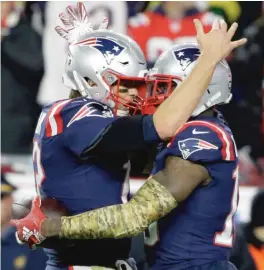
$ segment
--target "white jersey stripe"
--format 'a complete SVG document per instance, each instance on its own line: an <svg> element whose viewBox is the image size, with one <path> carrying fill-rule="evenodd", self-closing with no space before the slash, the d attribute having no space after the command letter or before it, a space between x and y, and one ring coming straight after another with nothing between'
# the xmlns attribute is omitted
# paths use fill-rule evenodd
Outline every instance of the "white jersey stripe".
<svg viewBox="0 0 264 270"><path fill-rule="evenodd" d="M53 136L57 135L58 131L58 128L55 117L54 117L57 111L63 106L67 103L69 102L69 100L65 100L65 101L60 102L53 108L51 113L50 113L48 121L49 121L51 129L51 136Z"/></svg>
<svg viewBox="0 0 264 270"><path fill-rule="evenodd" d="M226 155L226 160L230 160L231 154L231 148L230 141L227 136L225 131L223 129L216 125L210 122L209 124L209 122L197 120L198 121L192 121L188 122L185 124L186 126L191 125L199 124L210 127L214 130L217 130L219 135L221 135L222 139L224 140L226 145L225 149Z"/></svg>

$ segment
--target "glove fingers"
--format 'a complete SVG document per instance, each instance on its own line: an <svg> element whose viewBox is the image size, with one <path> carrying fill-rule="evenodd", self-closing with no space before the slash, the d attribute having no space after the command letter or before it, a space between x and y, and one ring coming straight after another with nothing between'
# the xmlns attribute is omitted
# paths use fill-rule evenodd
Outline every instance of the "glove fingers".
<svg viewBox="0 0 264 270"><path fill-rule="evenodd" d="M62 22L66 27L67 28L68 28L73 26L73 18L64 14L65 13L61 13L59 16L59 17Z"/></svg>
<svg viewBox="0 0 264 270"><path fill-rule="evenodd" d="M73 25L75 21L76 22L80 21L80 17L78 13L78 10L75 8L71 6L68 6L66 9L69 18L71 21Z"/></svg>
<svg viewBox="0 0 264 270"><path fill-rule="evenodd" d="M35 244L37 244L41 241L37 238L37 236L33 234L33 235L29 237L28 242L31 242Z"/></svg>
<svg viewBox="0 0 264 270"><path fill-rule="evenodd" d="M83 3L79 2L78 4L77 2L77 7L75 8L71 6L69 6L67 7L67 11L73 26L75 27L79 25L80 24L85 24L87 29L88 29L91 31L93 31L93 27L92 23L88 20L88 15L85 7Z"/></svg>
<svg viewBox="0 0 264 270"><path fill-rule="evenodd" d="M33 239L33 237L30 237L28 241L28 245L30 249L35 250L36 248L36 244L39 242L35 242Z"/></svg>
<svg viewBox="0 0 264 270"><path fill-rule="evenodd" d="M59 26L56 26L55 29L56 32L62 37L67 40L68 40L68 33L69 35L68 31L67 31Z"/></svg>
<svg viewBox="0 0 264 270"><path fill-rule="evenodd" d="M84 4L80 2L78 2L76 6L71 6L71 5L66 8L66 12L60 14L59 17L62 22L65 25L64 29L59 26L58 25L55 29L58 34L68 41L69 45L70 44L77 40L84 34L88 32L92 32L93 30L93 25L90 21L89 23L87 12ZM102 26L103 28L101 29L106 29L107 26ZM108 21L104 21L104 25L106 25Z"/></svg>
<svg viewBox="0 0 264 270"><path fill-rule="evenodd" d="M88 16L87 11L84 4L82 2L78 2L77 4L77 8L78 12L81 22L86 23L90 22L88 20Z"/></svg>

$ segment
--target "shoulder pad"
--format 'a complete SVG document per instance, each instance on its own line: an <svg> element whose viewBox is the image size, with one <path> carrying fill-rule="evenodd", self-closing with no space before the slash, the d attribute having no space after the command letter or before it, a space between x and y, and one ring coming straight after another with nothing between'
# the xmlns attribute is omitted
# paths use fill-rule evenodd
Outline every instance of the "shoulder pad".
<svg viewBox="0 0 264 270"><path fill-rule="evenodd" d="M74 122L79 121L87 117L96 117L109 118L114 117L112 110L107 106L97 101L91 99L81 98L82 99L74 100L70 103L66 109L65 113L67 113L66 119L67 127L71 126Z"/></svg>
<svg viewBox="0 0 264 270"><path fill-rule="evenodd" d="M85 118L86 117L92 117L90 116L99 117L103 117L105 118L114 116L112 110L107 106L101 103L91 99L83 98L81 98L64 100L56 102L50 109L47 116L46 129L46 134L48 137L57 135L63 132L63 129L70 126L75 122Z"/></svg>
<svg viewBox="0 0 264 270"><path fill-rule="evenodd" d="M194 161L212 161L221 160L232 161L236 159L236 149L233 137L224 129L220 126L212 122L204 121L190 121L183 126L169 144L168 147L177 150L179 155L183 157L182 158Z"/></svg>

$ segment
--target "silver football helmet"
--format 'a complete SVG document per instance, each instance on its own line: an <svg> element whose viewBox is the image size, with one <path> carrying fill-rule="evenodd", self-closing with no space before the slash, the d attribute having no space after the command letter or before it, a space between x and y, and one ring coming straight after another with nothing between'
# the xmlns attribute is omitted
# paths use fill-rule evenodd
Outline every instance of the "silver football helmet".
<svg viewBox="0 0 264 270"><path fill-rule="evenodd" d="M189 74L195 65L196 61L200 54L200 51L198 45L194 43L182 43L174 46L162 54L157 60L154 66L150 71L147 77L150 84L150 89L148 93L148 104L158 105L171 94L172 90L182 82ZM226 61L224 60L217 65L210 83L200 102L191 115L196 116L202 113L202 112L215 105L228 103L232 99L231 88L231 81L232 83L231 71Z"/></svg>
<svg viewBox="0 0 264 270"><path fill-rule="evenodd" d="M145 83L144 78L147 72L146 65L146 61L142 51L135 41L125 35L113 32L109 30L99 30L101 29L86 33L76 41L70 44L66 62L65 73L63 76L63 80L64 84L74 90L78 90L82 96L91 98L104 103L113 108L117 101L120 102L120 97L111 91L111 87L114 83L120 85L120 81L125 80L131 80L137 83ZM135 100L135 104L130 104L131 107L136 106L139 100ZM90 79L94 83L92 84L87 83Z"/></svg>

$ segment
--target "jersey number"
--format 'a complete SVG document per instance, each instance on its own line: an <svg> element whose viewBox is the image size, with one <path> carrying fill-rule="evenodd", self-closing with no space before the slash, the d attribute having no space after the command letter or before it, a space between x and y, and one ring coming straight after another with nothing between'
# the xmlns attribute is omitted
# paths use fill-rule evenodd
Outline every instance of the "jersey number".
<svg viewBox="0 0 264 270"><path fill-rule="evenodd" d="M34 140L33 143L33 155L32 153L33 161L34 171L36 187L38 188L41 184L44 179L45 179L45 175L44 170L41 163L41 150L39 144L37 140Z"/></svg>
<svg viewBox="0 0 264 270"><path fill-rule="evenodd" d="M153 222L144 233L144 241L145 245L152 246L156 244L159 240L158 230L158 226L157 222Z"/></svg>
<svg viewBox="0 0 264 270"><path fill-rule="evenodd" d="M39 187L45 178L45 175L43 167L41 163L41 148L38 140L34 138L33 143L33 151L32 155L34 171L35 179L35 183L37 191L38 192L39 191ZM41 127L46 116L46 113L44 112L43 111L40 115L35 132L35 134L40 135L41 131Z"/></svg>
<svg viewBox="0 0 264 270"><path fill-rule="evenodd" d="M235 181L234 189L233 194L231 205L231 210L227 217L226 218L223 231L221 232L216 232L214 240L214 244L227 247L232 247L234 238L233 231L234 230L233 225L233 218L236 212L238 203L238 166L237 166L233 173L233 178Z"/></svg>
<svg viewBox="0 0 264 270"><path fill-rule="evenodd" d="M122 203L127 203L128 201L128 195L130 191L129 180L131 165L129 160L128 162L124 164L123 168L124 170L125 168L126 172L125 178L123 183L121 197Z"/></svg>

